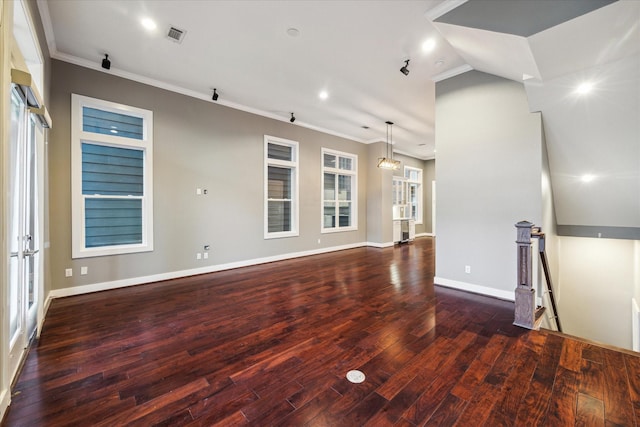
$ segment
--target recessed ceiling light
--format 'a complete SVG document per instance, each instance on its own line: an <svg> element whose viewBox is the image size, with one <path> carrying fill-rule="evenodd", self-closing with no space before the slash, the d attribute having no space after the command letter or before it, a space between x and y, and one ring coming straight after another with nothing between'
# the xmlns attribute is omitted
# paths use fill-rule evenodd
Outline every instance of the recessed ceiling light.
<svg viewBox="0 0 640 427"><path fill-rule="evenodd" d="M291 27L293 28L288 28L286 32L287 32L288 35L292 37L296 37L299 36L300 32L297 28L295 28Z"/></svg>
<svg viewBox="0 0 640 427"><path fill-rule="evenodd" d="M426 146L426 143L421 143L417 145L420 146L423 147L421 146Z"/></svg>
<svg viewBox="0 0 640 427"><path fill-rule="evenodd" d="M155 30L157 26L155 22L152 19L148 18L143 18L141 21L142 26L146 29L150 31Z"/></svg>
<svg viewBox="0 0 640 427"><path fill-rule="evenodd" d="M576 92L579 94L586 94L592 91L593 87L593 84L590 82L583 82L577 87Z"/></svg>
<svg viewBox="0 0 640 427"><path fill-rule="evenodd" d="M371 127L364 125L362 127L361 125L362 129L363 129L367 130Z"/></svg>
<svg viewBox="0 0 640 427"><path fill-rule="evenodd" d="M595 181L596 176L591 174L585 174L580 177L582 182L587 183L592 182L594 179Z"/></svg>
<svg viewBox="0 0 640 427"><path fill-rule="evenodd" d="M327 91L323 90L320 92L319 92L318 96L321 100L325 100L327 99L329 95Z"/></svg>
<svg viewBox="0 0 640 427"><path fill-rule="evenodd" d="M436 43L434 39L430 38L423 42L422 46L422 50L424 53L428 53L434 50L436 45Z"/></svg>

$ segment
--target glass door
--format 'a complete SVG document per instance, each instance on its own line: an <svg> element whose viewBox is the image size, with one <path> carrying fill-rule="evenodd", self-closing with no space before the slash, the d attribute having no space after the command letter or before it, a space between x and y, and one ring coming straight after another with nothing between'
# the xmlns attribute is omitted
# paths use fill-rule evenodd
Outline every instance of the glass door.
<svg viewBox="0 0 640 427"><path fill-rule="evenodd" d="M11 376L15 375L31 336L35 330L37 314L40 264L40 238L38 218L38 184L37 139L42 133L33 117L27 111L24 94L15 86L11 93L11 130L10 145L8 210L9 218L9 299L10 330L9 341L9 365Z"/></svg>

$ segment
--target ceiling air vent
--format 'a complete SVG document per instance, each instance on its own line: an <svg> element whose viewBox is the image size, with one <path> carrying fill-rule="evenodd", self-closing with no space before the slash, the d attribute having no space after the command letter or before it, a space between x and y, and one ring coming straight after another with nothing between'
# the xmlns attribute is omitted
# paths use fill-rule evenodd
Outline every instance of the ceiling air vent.
<svg viewBox="0 0 640 427"><path fill-rule="evenodd" d="M183 39L186 32L186 31L177 28L173 26L171 26L168 31L167 36L168 39L177 43L181 43Z"/></svg>

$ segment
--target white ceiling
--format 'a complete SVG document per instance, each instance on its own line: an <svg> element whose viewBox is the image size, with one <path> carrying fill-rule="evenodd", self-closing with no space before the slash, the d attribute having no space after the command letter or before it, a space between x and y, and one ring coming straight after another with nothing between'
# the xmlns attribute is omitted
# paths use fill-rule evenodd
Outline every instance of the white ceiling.
<svg viewBox="0 0 640 427"><path fill-rule="evenodd" d="M537 63L551 63L557 54L557 42L565 37L562 31L555 35L526 38L470 28L432 22L430 13L439 8L466 3L460 0L326 1L195 1L66 0L39 1L52 57L98 69L104 54L108 53L112 63L111 73L209 100L214 87L218 89L219 103L288 121L291 111L297 116L296 124L367 142L384 140L386 120L394 121L394 141L397 151L423 159L434 157L434 80L472 68L519 81L524 73L540 79ZM585 65L594 62L590 45L578 39L574 44L587 45L587 51L572 49L565 63ZM185 30L186 34L180 45L165 38L170 25ZM146 31L139 22L146 17L156 21L157 29ZM437 43L433 52L423 53L421 46L429 38ZM612 30L597 16L600 24L593 27L605 36ZM399 70L405 59L410 59L410 75L404 76ZM329 99L322 101L317 98L321 89L329 92ZM286 33L289 28L299 29L299 35L293 38ZM570 27L570 32L580 31L583 27Z"/></svg>
<svg viewBox="0 0 640 427"><path fill-rule="evenodd" d="M432 157L434 148L434 109L435 87L431 77L463 65L464 61L423 15L434 1L144 1L114 0L75 1L57 0L39 3L43 21L50 21L49 46L52 57L99 69L101 60L106 52L113 63L110 72L210 100L213 87L220 93L219 103L289 121L291 111L297 118L295 124L319 129L365 142L384 140L386 133L385 120L395 121L393 136L398 150L422 158ZM177 44L164 36L171 25L187 31L183 43ZM141 26L140 20L147 16L157 22L157 30L149 32ZM430 37L436 41L435 50L429 53L422 53L422 43ZM406 59L410 59L410 74L406 77L399 71ZM293 38L286 33L289 28L299 29L299 36ZM329 93L329 99L322 101L317 96L322 89Z"/></svg>
<svg viewBox="0 0 640 427"><path fill-rule="evenodd" d="M522 82L524 77L531 111L542 111L551 165L559 224L640 226L640 116L640 72L633 58L640 55L640 0L621 0L599 7L609 0L562 0L564 17L571 2L582 7L588 1L600 8L558 24L550 12L536 16L549 16L549 23L541 22L539 28L548 28L527 37L481 29L498 27L487 21L506 14L489 9L505 7L503 2L492 0L217 1L37 0L52 57L211 101L212 88L218 88L218 103L285 121L295 112L295 124L364 142L384 141L386 120L395 122L393 133L395 151L423 159L434 158L435 82L471 69ZM620 155L632 161L625 163L625 178L600 186L601 200L617 199L612 208L626 210L626 214L606 214L596 199L585 193L578 202L572 183L588 166L601 176L619 176ZM576 108L570 93L581 78L608 75L622 82L614 92L600 91L600 116ZM484 22L474 28L434 21L459 5L457 16ZM541 5L540 0L511 0L509 5L525 5L517 19L530 19L531 4ZM170 25L187 31L182 44L176 44L165 37ZM146 31L139 21L147 16L158 24L155 31ZM112 61L111 71L102 70L99 65L106 52ZM435 40L435 50L426 53L420 48L427 39ZM602 150L603 139L615 140L616 150ZM410 59L408 77L399 71L405 59ZM330 94L324 102L317 96L322 89ZM296 38L286 34L291 27L300 31ZM484 10L463 16L465 2L469 11ZM611 110L611 104L624 107ZM588 210L594 217L584 217ZM548 8L551 2L541 2Z"/></svg>

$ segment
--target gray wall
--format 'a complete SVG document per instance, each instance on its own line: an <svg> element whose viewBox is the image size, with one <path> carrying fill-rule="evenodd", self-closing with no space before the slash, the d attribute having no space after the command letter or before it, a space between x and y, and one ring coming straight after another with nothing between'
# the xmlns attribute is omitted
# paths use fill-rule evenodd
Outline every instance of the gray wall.
<svg viewBox="0 0 640 427"><path fill-rule="evenodd" d="M479 72L471 71L436 84L437 197L436 282L513 298L513 291L516 285L516 268L515 223L524 219L540 225L542 218L541 184L542 152L541 120L539 114L529 112L525 91L522 84ZM471 274L465 273L465 265L471 266Z"/></svg>
<svg viewBox="0 0 640 427"><path fill-rule="evenodd" d="M381 142L368 145L369 161L366 166L368 171L368 179L366 188L367 194L367 230L368 242L376 244L387 244L392 243L392 174L390 171L377 168L377 159L384 153L385 144Z"/></svg>
<svg viewBox="0 0 640 427"><path fill-rule="evenodd" d="M49 147L50 185L50 211L52 227L50 235L53 289L58 289L207 267L215 265L358 243L367 241L367 196L369 164L369 147L363 144L192 98L59 61L53 61L51 110L55 127L51 130ZM70 125L71 92L151 110L154 114L154 252L147 253L71 260ZM300 237L264 240L263 233L263 138L265 134L299 141L300 152ZM358 155L358 231L321 234L320 180L321 176L321 146ZM195 256L207 244L211 245L210 259L197 261ZM64 278L64 268L74 268L74 277ZM196 196L197 187L209 190L207 196ZM89 275L79 276L80 266L88 266Z"/></svg>

